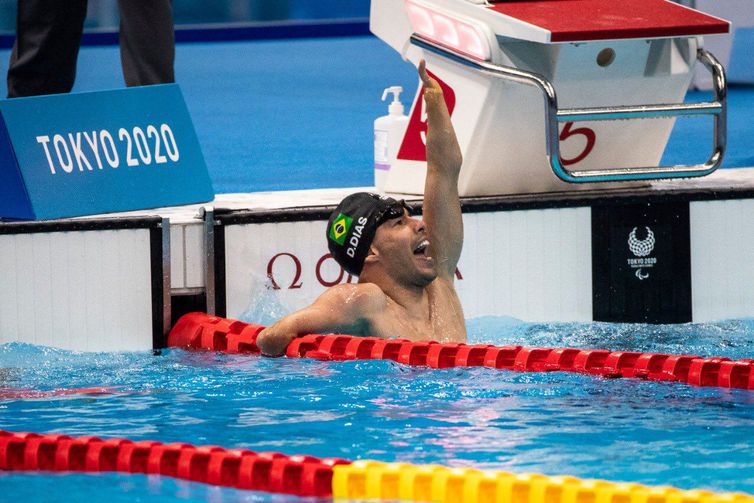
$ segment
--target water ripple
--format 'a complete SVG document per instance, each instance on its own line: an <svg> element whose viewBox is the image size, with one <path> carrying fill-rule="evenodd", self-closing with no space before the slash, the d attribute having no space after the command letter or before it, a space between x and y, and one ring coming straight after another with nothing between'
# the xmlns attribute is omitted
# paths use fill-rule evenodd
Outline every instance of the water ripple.
<svg viewBox="0 0 754 503"><path fill-rule="evenodd" d="M0 425L2 429L179 441L291 453L492 468L521 472L536 472L714 490L754 492L754 392L561 373L520 373L481 368L430 370L381 361L339 362L275 359L169 350L156 357L150 353L83 354L13 343L0 346L0 388L12 391L0 399ZM614 349L718 355L740 358L754 356L754 326L751 320L671 327L598 324L525 324L512 319L485 318L468 323L472 341L539 346L603 347ZM115 476L102 478L38 477L33 486L41 488L80 483L118 487L131 485L148 502L151 482ZM206 500L205 490L162 481L163 497ZM30 475L11 475L0 482L17 499L27 493L22 484ZM135 492L118 490L93 493L92 501L116 501ZM43 393L72 388L98 388L89 392L48 396ZM229 500L258 501L265 496L230 493ZM43 392L35 398L23 398L33 392Z"/></svg>

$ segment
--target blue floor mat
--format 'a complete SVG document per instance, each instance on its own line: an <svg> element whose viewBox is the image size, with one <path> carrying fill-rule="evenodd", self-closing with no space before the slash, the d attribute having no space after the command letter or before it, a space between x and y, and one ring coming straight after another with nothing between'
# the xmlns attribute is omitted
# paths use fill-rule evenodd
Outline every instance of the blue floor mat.
<svg viewBox="0 0 754 503"><path fill-rule="evenodd" d="M417 84L414 68L384 43L372 37L353 38L184 44L177 46L176 76L184 94L196 128L216 191L220 193L371 185L373 173L373 120L386 112L388 106L380 101L382 90L391 85L402 85L406 91L403 100L408 108ZM729 168L754 166L754 122L749 118L754 109L754 87L738 87L730 91L729 148L724 165ZM123 87L118 47L84 47L80 52L76 92ZM683 119L678 122L663 162L673 164L705 160L711 148L711 120ZM0 51L0 72L6 73L9 51ZM706 99L707 93L689 93L692 100Z"/></svg>

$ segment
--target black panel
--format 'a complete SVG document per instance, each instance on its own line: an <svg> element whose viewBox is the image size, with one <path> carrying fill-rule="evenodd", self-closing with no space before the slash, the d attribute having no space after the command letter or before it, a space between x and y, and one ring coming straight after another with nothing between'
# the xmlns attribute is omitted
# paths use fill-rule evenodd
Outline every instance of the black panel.
<svg viewBox="0 0 754 503"><path fill-rule="evenodd" d="M180 295L171 295L171 326L175 326L177 322L182 316L191 312L206 312L207 308L206 296L204 292L196 294Z"/></svg>
<svg viewBox="0 0 754 503"><path fill-rule="evenodd" d="M215 315L222 317L227 316L226 291L226 274L225 251L225 227L222 225L215 225L214 232L215 277Z"/></svg>
<svg viewBox="0 0 754 503"><path fill-rule="evenodd" d="M161 217L113 217L115 218L85 219L67 219L40 221L18 222L0 221L0 234L18 234L60 232L94 231L109 230L138 229L159 227L162 221Z"/></svg>
<svg viewBox="0 0 754 503"><path fill-rule="evenodd" d="M594 320L614 322L672 323L690 322L692 318L691 307L691 291L689 205L686 201L670 203L651 203L624 205L595 205L592 209L593 309Z"/></svg>
<svg viewBox="0 0 754 503"><path fill-rule="evenodd" d="M153 341L153 349L158 349L166 347L165 330L163 318L164 302L163 255L163 246L162 242L163 230L161 227L150 229L151 292L152 302L152 319Z"/></svg>

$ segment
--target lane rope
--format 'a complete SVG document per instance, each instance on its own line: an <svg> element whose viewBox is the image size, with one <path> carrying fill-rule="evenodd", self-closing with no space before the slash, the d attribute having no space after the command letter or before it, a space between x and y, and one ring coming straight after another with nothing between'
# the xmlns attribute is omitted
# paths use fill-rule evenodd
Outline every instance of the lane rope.
<svg viewBox="0 0 754 503"><path fill-rule="evenodd" d="M333 498L338 499L441 502L453 503L464 502L507 503L715 503L731 502L754 503L754 497L741 493L715 493L704 490L682 490L670 487L653 487L630 483L617 483L601 480L581 479L569 476L549 476L537 474L515 474L501 471L481 470L470 468L449 468L437 465L415 465L399 463L384 463L372 461L357 461L351 464L335 466L333 470Z"/></svg>
<svg viewBox="0 0 754 503"><path fill-rule="evenodd" d="M354 462L336 458L322 459L304 455L289 456L278 453L258 453L243 449L228 449L217 446L196 446L186 443L163 443L152 441L133 441L121 438L102 439L94 436L72 437L60 434L15 433L0 430L0 471L115 472L137 474L154 474L214 485L274 493L323 498L446 502L531 503L754 503L754 497L743 493L715 493L704 490L684 490L668 487L652 487L630 483L618 483L565 476L548 476L537 474L516 474L500 471L362 460Z"/></svg>
<svg viewBox="0 0 754 503"><path fill-rule="evenodd" d="M524 372L545 372L558 371L590 374L614 378L639 378L654 381L674 381L698 386L746 389L754 390L754 359L732 360L725 357L703 357L696 355L679 355L590 349L479 345L426 341L414 342L403 339L384 339L343 335L326 335L312 334L296 338L289 345L285 354L291 358L313 358L321 360L391 360L408 365L436 368L463 367L486 367ZM266 327L202 313L190 313L180 318L169 334L167 346L193 350L204 350L243 354L262 354L256 344L256 337Z"/></svg>
<svg viewBox="0 0 754 503"><path fill-rule="evenodd" d="M226 449L216 446L196 446L186 443L165 444L152 441L134 441L118 438L104 440L93 436L72 437L58 434L14 433L0 430L0 471L110 472L156 474L209 484L243 489L295 495L329 497L332 493L332 467L349 461L335 458L322 459L309 456L288 456L274 452L258 453L243 449Z"/></svg>

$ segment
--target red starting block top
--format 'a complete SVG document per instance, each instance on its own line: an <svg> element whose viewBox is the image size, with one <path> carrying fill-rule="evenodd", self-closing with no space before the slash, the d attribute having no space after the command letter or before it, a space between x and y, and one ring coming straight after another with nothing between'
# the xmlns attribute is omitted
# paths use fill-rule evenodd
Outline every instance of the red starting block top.
<svg viewBox="0 0 754 503"><path fill-rule="evenodd" d="M726 21L666 0L520 0L498 3L488 8L496 12L532 26L537 31L543 30L549 33L549 42L577 42L582 41L673 37L728 33L730 24Z"/></svg>

